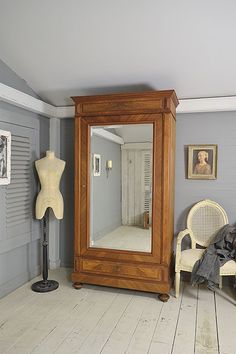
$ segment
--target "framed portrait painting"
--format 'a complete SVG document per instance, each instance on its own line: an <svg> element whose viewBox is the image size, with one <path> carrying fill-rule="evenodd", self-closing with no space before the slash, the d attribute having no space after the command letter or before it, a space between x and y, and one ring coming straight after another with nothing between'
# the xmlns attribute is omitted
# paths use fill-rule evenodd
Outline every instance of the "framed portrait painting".
<svg viewBox="0 0 236 354"><path fill-rule="evenodd" d="M0 185L6 185L10 183L11 163L11 133L8 131L0 130Z"/></svg>
<svg viewBox="0 0 236 354"><path fill-rule="evenodd" d="M93 157L93 175L96 176L100 176L101 174L101 155L99 154L94 154Z"/></svg>
<svg viewBox="0 0 236 354"><path fill-rule="evenodd" d="M188 179L216 179L217 173L217 145L210 145L207 144L203 145L188 145Z"/></svg>

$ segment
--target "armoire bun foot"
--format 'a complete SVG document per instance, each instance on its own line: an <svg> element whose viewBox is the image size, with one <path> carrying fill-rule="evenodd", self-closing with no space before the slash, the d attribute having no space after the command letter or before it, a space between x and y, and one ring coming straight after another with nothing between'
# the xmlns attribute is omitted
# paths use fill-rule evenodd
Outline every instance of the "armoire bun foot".
<svg viewBox="0 0 236 354"><path fill-rule="evenodd" d="M162 302L167 302L169 300L170 296L167 294L159 294L158 297Z"/></svg>
<svg viewBox="0 0 236 354"><path fill-rule="evenodd" d="M76 290L78 290L82 288L82 284L78 282L74 282L73 285Z"/></svg>

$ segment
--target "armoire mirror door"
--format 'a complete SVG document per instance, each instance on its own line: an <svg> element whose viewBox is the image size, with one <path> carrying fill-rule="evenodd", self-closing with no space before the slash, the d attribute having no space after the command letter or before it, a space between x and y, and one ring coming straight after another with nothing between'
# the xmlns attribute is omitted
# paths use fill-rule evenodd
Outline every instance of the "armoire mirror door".
<svg viewBox="0 0 236 354"><path fill-rule="evenodd" d="M142 115L127 115L111 116L107 115L97 116L89 116L83 117L77 121L77 127L80 137L79 142L80 148L80 153L76 157L80 167L77 172L80 183L76 186L79 188L75 202L79 212L79 222L76 227L80 236L77 242L80 242L76 246L84 257L99 257L110 259L117 259L117 256L121 260L129 259L130 261L138 259L150 263L154 258L155 262L160 262L161 252L162 206L162 194L163 172L161 167L163 162L163 139L162 135L163 125L163 119L162 114L154 114L148 115L144 114ZM152 157L152 180L150 188L151 196L150 223L146 222L150 229L144 229L144 213L142 210L143 224L137 225L140 231L147 231L150 235L145 247L138 248L134 241L132 247L127 245L126 241L119 243L111 245L106 238L113 231L105 228L105 234L101 238L95 239L96 231L95 227L104 225L104 221L107 212L104 207L103 196L105 192L101 193L101 199L95 200L95 183L101 183L103 177L107 185L111 182L111 172L115 173L116 169L115 161L109 159L111 148L104 149L106 156L93 144L93 137L97 140L98 134L96 130L103 129L110 133L113 132L111 126L120 126L113 129L120 129L127 130L127 127L137 132L139 130L145 130L150 138L148 143ZM119 179L121 184L121 188L116 197L118 203L120 203L120 212L122 218L122 175ZM108 161L112 161L112 171L106 169ZM125 144L118 146L122 153ZM99 244L102 239L106 241L103 245ZM105 208L113 207L110 203ZM101 185L96 192L100 193ZM126 156L132 156L127 151ZM107 193L113 193L112 188ZM126 215L123 208L123 216Z"/></svg>

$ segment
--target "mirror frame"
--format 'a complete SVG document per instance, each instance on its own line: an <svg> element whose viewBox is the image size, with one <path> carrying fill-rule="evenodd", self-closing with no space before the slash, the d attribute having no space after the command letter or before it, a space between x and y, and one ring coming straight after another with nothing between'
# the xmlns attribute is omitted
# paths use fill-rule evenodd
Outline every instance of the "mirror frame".
<svg viewBox="0 0 236 354"><path fill-rule="evenodd" d="M162 191L163 177L162 161L163 157L163 118L162 114L154 114L124 115L116 116L89 116L76 118L75 124L76 140L75 158L76 162L75 167L75 181L78 181L75 185L75 208L78 212L75 216L75 231L79 236L75 242L75 256L91 257L96 258L108 258L111 260L127 260L127 256L131 260L136 260L144 262L155 262L160 263L161 259L162 241L161 237L162 229L162 211L163 195ZM153 211L152 216L152 242L151 253L147 252L124 250L119 250L104 248L90 247L90 154L90 132L91 126L130 124L147 124L149 123L153 124L153 185L152 190L153 196L152 207Z"/></svg>

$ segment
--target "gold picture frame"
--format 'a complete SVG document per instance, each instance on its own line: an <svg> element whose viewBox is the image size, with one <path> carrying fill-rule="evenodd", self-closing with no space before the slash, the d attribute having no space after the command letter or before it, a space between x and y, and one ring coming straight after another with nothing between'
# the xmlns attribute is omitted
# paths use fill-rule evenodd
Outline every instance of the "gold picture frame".
<svg viewBox="0 0 236 354"><path fill-rule="evenodd" d="M10 184L11 178L11 132L2 130L0 130L0 185L6 185Z"/></svg>
<svg viewBox="0 0 236 354"><path fill-rule="evenodd" d="M198 179L209 180L217 178L217 145L211 144L205 144L201 145L188 145L188 179Z"/></svg>

